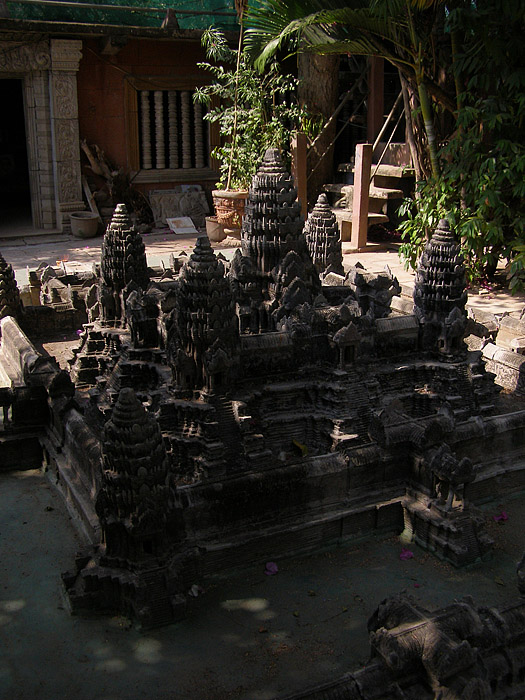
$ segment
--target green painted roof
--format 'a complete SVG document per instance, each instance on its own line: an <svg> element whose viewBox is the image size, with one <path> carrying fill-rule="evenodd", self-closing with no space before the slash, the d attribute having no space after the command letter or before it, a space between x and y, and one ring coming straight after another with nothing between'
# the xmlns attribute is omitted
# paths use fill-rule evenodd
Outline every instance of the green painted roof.
<svg viewBox="0 0 525 700"><path fill-rule="evenodd" d="M44 2L26 2L18 0L7 0L8 16L13 19L33 20L48 22L70 22L84 24L101 24L142 27L160 27L168 9L174 10L180 29L203 29L213 26L228 30L239 30L233 0L123 0L119 2L115 0L75 0Z"/></svg>

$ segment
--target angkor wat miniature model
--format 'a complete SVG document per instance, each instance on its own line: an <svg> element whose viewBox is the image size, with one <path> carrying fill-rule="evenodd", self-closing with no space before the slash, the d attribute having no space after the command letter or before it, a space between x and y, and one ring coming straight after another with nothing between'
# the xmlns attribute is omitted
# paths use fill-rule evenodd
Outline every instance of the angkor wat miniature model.
<svg viewBox="0 0 525 700"><path fill-rule="evenodd" d="M229 265L215 255L206 236L199 237L191 258L149 281L143 246L121 204L105 235L99 279L85 292L88 320L70 371L77 390L73 397L64 389L48 396L50 427L42 441L63 492L80 515L93 546L63 578L73 610L118 611L135 616L144 627L168 623L184 615L184 596L195 582L229 568L316 548L374 530L401 532L458 566L483 558L491 545L473 503L488 496L496 470L486 444L505 443L497 459L500 474L524 443L525 412L498 415L498 389L482 364L480 352L468 353L462 339L466 323L464 270L456 243L442 221L423 256L415 292L416 315L391 315L390 300L400 289L389 270L374 276L357 266L344 273L331 219L321 198L309 220L305 239L294 186L276 151L270 149L252 183L242 230L242 245ZM515 468L507 478L508 489L524 486L523 471Z"/></svg>

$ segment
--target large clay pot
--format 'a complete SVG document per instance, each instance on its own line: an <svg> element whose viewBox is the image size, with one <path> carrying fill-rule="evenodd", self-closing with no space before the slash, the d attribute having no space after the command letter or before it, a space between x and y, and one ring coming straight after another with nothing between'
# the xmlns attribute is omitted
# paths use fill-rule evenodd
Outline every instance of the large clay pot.
<svg viewBox="0 0 525 700"><path fill-rule="evenodd" d="M71 231L74 236L78 238L90 238L96 236L99 228L100 220L99 216L91 211L80 211L76 212L70 213Z"/></svg>
<svg viewBox="0 0 525 700"><path fill-rule="evenodd" d="M220 242L226 238L226 234L222 225L218 223L216 216L209 216L205 217L206 225L206 232L210 242Z"/></svg>
<svg viewBox="0 0 525 700"><path fill-rule="evenodd" d="M240 230L244 213L245 204L248 194L248 190L213 190L212 195L217 221L227 229L236 230Z"/></svg>

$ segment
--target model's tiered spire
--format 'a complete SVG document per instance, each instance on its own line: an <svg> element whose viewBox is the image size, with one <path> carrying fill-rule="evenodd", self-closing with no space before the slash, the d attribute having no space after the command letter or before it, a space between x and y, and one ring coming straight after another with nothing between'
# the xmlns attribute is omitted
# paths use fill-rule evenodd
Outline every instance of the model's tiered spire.
<svg viewBox="0 0 525 700"><path fill-rule="evenodd" d="M465 306L467 298L465 270L460 245L456 240L446 220L441 220L431 239L426 245L418 266L414 291L415 310L424 328L423 338L424 344L428 349L436 349L442 354L453 355L462 349L462 341L466 320Z"/></svg>
<svg viewBox="0 0 525 700"><path fill-rule="evenodd" d="M316 269L320 273L327 271L343 274L341 242L336 218L328 202L327 196L323 193L319 196L316 204L307 219L304 229L304 233L309 250Z"/></svg>
<svg viewBox="0 0 525 700"><path fill-rule="evenodd" d="M293 178L287 171L283 163L278 149L271 148L266 151L263 161L252 181L246 206L242 229L242 253L252 259L260 271L268 273L292 247L291 243L298 237L304 225L300 215L300 204L297 200L297 189L294 184Z"/></svg>
<svg viewBox="0 0 525 700"><path fill-rule="evenodd" d="M147 413L131 388L121 389L110 420L105 425L102 444L103 462L103 485L97 500L97 509L101 522L106 549L106 558L136 562L161 553L165 544L167 516L170 506L171 493L168 462L159 425L151 414Z"/></svg>
<svg viewBox="0 0 525 700"><path fill-rule="evenodd" d="M149 281L144 243L141 236L135 230L125 205L118 204L104 236L101 258L101 271L102 283L101 296L102 320L121 320L124 315L124 304L120 294L128 285L133 284L143 290L147 288Z"/></svg>
<svg viewBox="0 0 525 700"><path fill-rule="evenodd" d="M221 387L217 385L225 382L238 350L238 321L229 283L224 274L224 265L214 254L207 236L199 236L190 259L183 267L180 274L180 284L177 295L174 334L172 353L176 362L177 383L181 388L190 390L206 388L209 393Z"/></svg>

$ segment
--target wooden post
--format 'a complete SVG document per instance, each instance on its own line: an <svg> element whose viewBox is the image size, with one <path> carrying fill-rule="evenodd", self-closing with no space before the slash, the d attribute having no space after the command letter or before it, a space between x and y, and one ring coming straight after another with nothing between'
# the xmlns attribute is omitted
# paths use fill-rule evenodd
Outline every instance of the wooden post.
<svg viewBox="0 0 525 700"><path fill-rule="evenodd" d="M367 140L373 144L380 131L384 121L384 59L377 57L370 57L369 62L369 78L368 82L369 86L367 119Z"/></svg>
<svg viewBox="0 0 525 700"><path fill-rule="evenodd" d="M368 219L368 209L371 167L372 161L372 144L356 144L354 179L353 206L352 221L351 246L353 250L359 250L365 248L367 241Z"/></svg>
<svg viewBox="0 0 525 700"><path fill-rule="evenodd" d="M301 132L296 132L292 138L292 173L294 177L298 192L298 199L301 204L301 209L304 219L307 215L307 135Z"/></svg>

